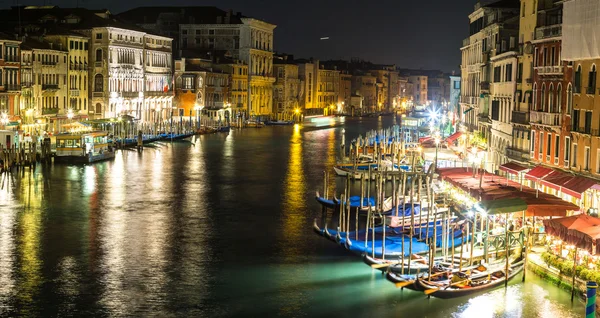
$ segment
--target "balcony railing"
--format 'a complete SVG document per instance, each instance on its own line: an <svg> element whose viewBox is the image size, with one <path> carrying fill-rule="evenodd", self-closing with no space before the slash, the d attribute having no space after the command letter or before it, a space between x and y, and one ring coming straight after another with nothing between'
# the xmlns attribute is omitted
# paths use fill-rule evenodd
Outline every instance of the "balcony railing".
<svg viewBox="0 0 600 318"><path fill-rule="evenodd" d="M21 85L15 84L5 84L0 86L0 90L7 91L20 91L21 89Z"/></svg>
<svg viewBox="0 0 600 318"><path fill-rule="evenodd" d="M528 150L523 150L516 148L506 148L506 153L507 157L513 160L522 161L520 162L525 162L529 161L530 155Z"/></svg>
<svg viewBox="0 0 600 318"><path fill-rule="evenodd" d="M50 61L42 61L42 63L41 64L45 66L54 66L58 64L58 62Z"/></svg>
<svg viewBox="0 0 600 318"><path fill-rule="evenodd" d="M92 97L104 97L104 92L92 92Z"/></svg>
<svg viewBox="0 0 600 318"><path fill-rule="evenodd" d="M562 35L562 24L555 24L557 25L553 25L542 27L540 27L536 28L535 33L535 38L536 40L548 38L557 37Z"/></svg>
<svg viewBox="0 0 600 318"><path fill-rule="evenodd" d="M535 124L539 124L549 126L560 126L562 122L562 117L560 113L551 113L535 111L531 111L530 116L530 123Z"/></svg>
<svg viewBox="0 0 600 318"><path fill-rule="evenodd" d="M530 116L529 112L526 112L512 111L512 117L511 121L512 123L528 125L530 121Z"/></svg>
<svg viewBox="0 0 600 318"><path fill-rule="evenodd" d="M42 86L42 90L58 90L58 84L43 84Z"/></svg>
<svg viewBox="0 0 600 318"><path fill-rule="evenodd" d="M490 82L484 81L485 82L481 82L480 85L481 90L489 90L490 88Z"/></svg>
<svg viewBox="0 0 600 318"><path fill-rule="evenodd" d="M469 96L462 96L460 97L460 101L461 103L472 104L478 104L479 100L479 97Z"/></svg>
<svg viewBox="0 0 600 318"><path fill-rule="evenodd" d="M95 63L95 67L101 67L103 66L103 62L101 61L96 61Z"/></svg>
<svg viewBox="0 0 600 318"><path fill-rule="evenodd" d="M20 57L16 56L5 56L4 59L5 62L9 62L11 63L16 62L20 62Z"/></svg>
<svg viewBox="0 0 600 318"><path fill-rule="evenodd" d="M72 97L78 97L80 93L80 91L76 89L73 89L69 90L69 95Z"/></svg>
<svg viewBox="0 0 600 318"><path fill-rule="evenodd" d="M33 83L31 82L23 82L22 80L21 85L24 88L28 87L32 87Z"/></svg>
<svg viewBox="0 0 600 318"><path fill-rule="evenodd" d="M538 71L538 75L562 75L563 73L563 67L559 65L554 65L556 66L540 66L536 67L537 71Z"/></svg>
<svg viewBox="0 0 600 318"><path fill-rule="evenodd" d="M165 92L161 90L162 91L148 91L144 92L144 94L146 97L161 96L168 96L174 94L172 93L174 92L170 91Z"/></svg>
<svg viewBox="0 0 600 318"><path fill-rule="evenodd" d="M139 92L120 92L120 94L119 95L124 98L134 98L139 97Z"/></svg>

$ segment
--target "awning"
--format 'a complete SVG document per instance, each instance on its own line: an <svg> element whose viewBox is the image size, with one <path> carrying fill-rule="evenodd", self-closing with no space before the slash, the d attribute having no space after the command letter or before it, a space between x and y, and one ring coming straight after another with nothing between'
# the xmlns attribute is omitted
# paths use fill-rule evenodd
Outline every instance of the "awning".
<svg viewBox="0 0 600 318"><path fill-rule="evenodd" d="M553 171L541 179L540 182L543 185L551 188L558 191L561 191L564 185L573 178L573 176L559 171L553 170Z"/></svg>
<svg viewBox="0 0 600 318"><path fill-rule="evenodd" d="M427 141L433 139L432 137L428 136L424 137L419 138L419 143L422 143Z"/></svg>
<svg viewBox="0 0 600 318"><path fill-rule="evenodd" d="M591 179L578 176L570 178L572 179L565 183L562 189L563 193L570 195L576 198L581 199L583 193L590 188L598 184L597 182Z"/></svg>
<svg viewBox="0 0 600 318"><path fill-rule="evenodd" d="M527 167L524 167L516 163L512 162L509 162L504 164L499 167L500 169L501 170L514 175L518 175L519 173L524 171L528 169Z"/></svg>
<svg viewBox="0 0 600 318"><path fill-rule="evenodd" d="M504 199L492 200L485 201L481 201L477 204L477 208L485 211L489 214L497 214L519 212L526 211L528 207L526 202L520 198L508 198Z"/></svg>
<svg viewBox="0 0 600 318"><path fill-rule="evenodd" d="M475 108L471 107L469 108L462 113L465 114L473 110Z"/></svg>
<svg viewBox="0 0 600 318"><path fill-rule="evenodd" d="M462 133L463 132L458 131L446 138L445 142L451 143L455 141L456 140L461 137Z"/></svg>
<svg viewBox="0 0 600 318"><path fill-rule="evenodd" d="M552 172L554 170L541 166L537 166L525 174L525 178L532 181L536 182Z"/></svg>

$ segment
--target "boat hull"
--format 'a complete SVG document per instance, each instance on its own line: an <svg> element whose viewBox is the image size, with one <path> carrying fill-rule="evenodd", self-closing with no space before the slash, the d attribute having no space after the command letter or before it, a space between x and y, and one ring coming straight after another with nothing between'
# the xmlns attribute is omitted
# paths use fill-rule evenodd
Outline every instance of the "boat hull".
<svg viewBox="0 0 600 318"><path fill-rule="evenodd" d="M107 151L100 154L84 156L54 156L54 162L59 163L67 163L82 164L91 163L108 160L114 159L115 155L114 151L109 152Z"/></svg>

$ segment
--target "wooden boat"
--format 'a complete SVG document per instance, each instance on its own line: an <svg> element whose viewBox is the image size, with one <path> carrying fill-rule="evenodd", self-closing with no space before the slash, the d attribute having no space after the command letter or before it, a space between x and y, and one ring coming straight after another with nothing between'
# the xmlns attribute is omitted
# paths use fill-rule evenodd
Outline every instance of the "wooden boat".
<svg viewBox="0 0 600 318"><path fill-rule="evenodd" d="M259 122L255 120L248 120L245 122L245 126L247 127L254 128L260 128L264 127L265 124L261 122Z"/></svg>
<svg viewBox="0 0 600 318"><path fill-rule="evenodd" d="M379 258L374 258L367 254L363 254L363 262L373 268L384 272L403 273L409 274L407 273L427 272L429 269L429 262L427 257L417 254L413 254L410 256L411 260L411 267L410 272L407 271L408 267L408 257L406 257L402 263L400 259L388 259L384 260ZM443 257L436 257L434 260L434 267L439 267L447 269L459 267L460 259L456 258L452 261L448 261Z"/></svg>
<svg viewBox="0 0 600 318"><path fill-rule="evenodd" d="M351 211L358 211L363 214L368 212L368 205L375 206L375 199L371 197L372 198L363 198L362 206L361 208L360 196L351 196L349 202L350 200L350 205ZM328 199L320 196L320 194L317 190L315 199L318 203L327 208L332 209L337 209L341 206L342 202L338 198ZM392 203L393 198L390 196L384 200L382 206L384 211L383 214L391 214L394 210L393 201Z"/></svg>
<svg viewBox="0 0 600 318"><path fill-rule="evenodd" d="M266 120L265 125L294 125L294 123L293 121L275 120L273 121L267 121Z"/></svg>
<svg viewBox="0 0 600 318"><path fill-rule="evenodd" d="M56 147L55 162L78 163L88 163L115 158L115 150L108 142L108 132L104 131L97 131L99 132L83 133L69 133L56 135Z"/></svg>
<svg viewBox="0 0 600 318"><path fill-rule="evenodd" d="M515 276L523 270L524 264L524 259L509 266L509 272L505 274L505 268L504 264L500 264L493 269L489 269L473 275L462 272L456 274L451 281L442 283L430 282L421 278L417 278L417 282L419 288L423 288L426 294L434 297L446 299L467 296L476 293L492 289L501 285Z"/></svg>

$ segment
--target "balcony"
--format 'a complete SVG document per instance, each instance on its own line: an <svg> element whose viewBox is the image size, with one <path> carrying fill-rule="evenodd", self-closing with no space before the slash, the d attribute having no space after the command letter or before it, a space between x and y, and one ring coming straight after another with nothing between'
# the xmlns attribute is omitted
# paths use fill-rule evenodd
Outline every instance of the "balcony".
<svg viewBox="0 0 600 318"><path fill-rule="evenodd" d="M169 91L165 92L161 90L162 91L148 91L144 92L144 95L147 97L164 96L170 96L174 93L171 91Z"/></svg>
<svg viewBox="0 0 600 318"><path fill-rule="evenodd" d="M23 82L22 80L21 84L22 88L29 88L33 86L33 83L31 82Z"/></svg>
<svg viewBox="0 0 600 318"><path fill-rule="evenodd" d="M92 92L92 97L97 97L101 98L104 97L104 92Z"/></svg>
<svg viewBox="0 0 600 318"><path fill-rule="evenodd" d="M481 90L485 90L489 91L490 87L490 82L484 81L485 82L481 82L480 85Z"/></svg>
<svg viewBox="0 0 600 318"><path fill-rule="evenodd" d="M530 123L534 124L538 124L548 126L561 126L562 121L562 117L560 113L551 113L536 111L531 111L530 116Z"/></svg>
<svg viewBox="0 0 600 318"><path fill-rule="evenodd" d="M73 89L69 90L69 95L72 97L78 97L80 93L80 91L76 89Z"/></svg>
<svg viewBox="0 0 600 318"><path fill-rule="evenodd" d="M42 90L57 90L59 89L58 84L43 84L42 86Z"/></svg>
<svg viewBox="0 0 600 318"><path fill-rule="evenodd" d="M119 95L124 98L135 98L139 97L139 92L120 92Z"/></svg>
<svg viewBox="0 0 600 318"><path fill-rule="evenodd" d="M511 159L514 160L521 162L528 162L530 157L529 151L527 150L523 150L516 148L506 148L506 156Z"/></svg>
<svg viewBox="0 0 600 318"><path fill-rule="evenodd" d="M529 125L530 119L529 112L526 112L512 111L512 115L511 122L517 124Z"/></svg>
<svg viewBox="0 0 600 318"><path fill-rule="evenodd" d="M20 91L21 89L21 85L15 84L5 84L1 86L0 85L0 90L7 91Z"/></svg>
<svg viewBox="0 0 600 318"><path fill-rule="evenodd" d="M562 35L562 24L555 24L557 25L553 25L542 27L540 27L536 28L535 33L535 39L537 40L549 38L558 37Z"/></svg>
<svg viewBox="0 0 600 318"><path fill-rule="evenodd" d="M94 63L95 67L101 67L103 66L103 62L101 61L97 61Z"/></svg>
<svg viewBox="0 0 600 318"><path fill-rule="evenodd" d="M479 97L469 96L461 96L460 98L460 102L463 103L467 104L476 105L479 103Z"/></svg>
<svg viewBox="0 0 600 318"><path fill-rule="evenodd" d="M19 63L20 61L20 57L16 56L5 56L4 59L5 62L10 63Z"/></svg>
<svg viewBox="0 0 600 318"><path fill-rule="evenodd" d="M538 75L545 76L550 75L554 75L561 76L563 73L563 67L559 65L555 65L557 66L539 66L534 68L538 71Z"/></svg>
<svg viewBox="0 0 600 318"><path fill-rule="evenodd" d="M42 61L41 65L42 64L44 66L55 66L59 63L58 62L50 61Z"/></svg>

